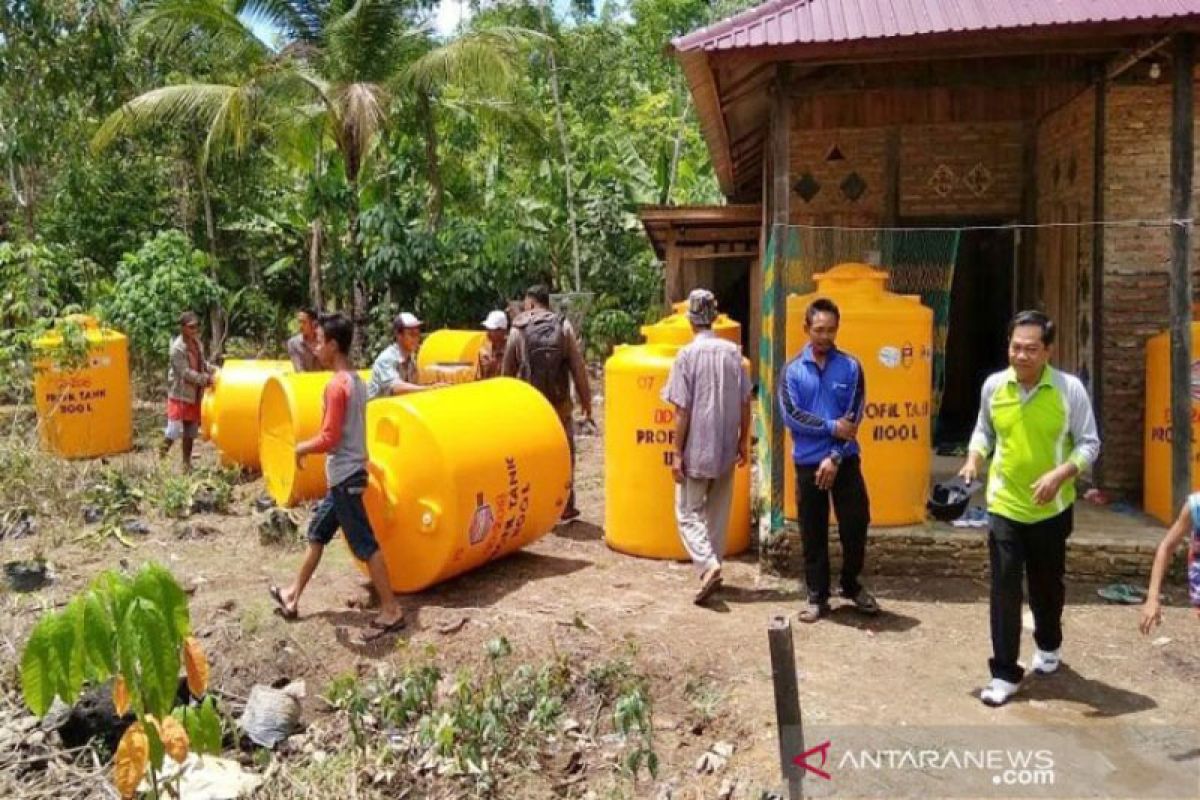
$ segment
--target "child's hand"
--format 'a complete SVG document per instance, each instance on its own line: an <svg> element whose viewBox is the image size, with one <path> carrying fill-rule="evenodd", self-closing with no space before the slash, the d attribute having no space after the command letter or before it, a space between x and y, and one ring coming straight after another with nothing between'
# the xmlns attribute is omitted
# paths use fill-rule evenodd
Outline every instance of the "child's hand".
<svg viewBox="0 0 1200 800"><path fill-rule="evenodd" d="M1153 598L1148 598L1142 608L1139 626L1140 631L1145 635L1150 634L1161 622L1161 610L1158 600Z"/></svg>

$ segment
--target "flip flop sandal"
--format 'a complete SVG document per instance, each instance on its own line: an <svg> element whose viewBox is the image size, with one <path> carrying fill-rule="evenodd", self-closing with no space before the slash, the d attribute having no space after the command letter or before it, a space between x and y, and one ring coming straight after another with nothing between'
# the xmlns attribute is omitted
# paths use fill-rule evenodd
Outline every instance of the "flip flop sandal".
<svg viewBox="0 0 1200 800"><path fill-rule="evenodd" d="M268 590L270 596L277 606L277 612L286 620L294 620L298 618L298 614L297 610L293 608L289 608L283 599L281 591L279 587L275 585L271 585Z"/></svg>
<svg viewBox="0 0 1200 800"><path fill-rule="evenodd" d="M381 625L377 621L373 620L368 624L369 632L362 637L362 641L367 643L376 641L392 633L397 632L406 627L406 619L402 617L389 625Z"/></svg>
<svg viewBox="0 0 1200 800"><path fill-rule="evenodd" d="M701 604L711 596L722 584L723 580L719 570L714 570L712 574L702 585L694 597L694 604Z"/></svg>
<svg viewBox="0 0 1200 800"><path fill-rule="evenodd" d="M1098 596L1110 602L1126 605L1137 605L1146 601L1146 592L1139 588L1128 584L1114 583L1097 590Z"/></svg>
<svg viewBox="0 0 1200 800"><path fill-rule="evenodd" d="M402 629L406 624L406 617L402 614L397 620L387 625L381 624L377 619L373 619L368 623L368 627L378 630L390 631Z"/></svg>

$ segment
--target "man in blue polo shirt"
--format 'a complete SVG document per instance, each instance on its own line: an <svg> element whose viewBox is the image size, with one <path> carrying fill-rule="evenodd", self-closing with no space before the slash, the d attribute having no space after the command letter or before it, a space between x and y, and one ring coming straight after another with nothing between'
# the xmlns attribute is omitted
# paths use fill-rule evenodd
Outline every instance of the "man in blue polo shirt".
<svg viewBox="0 0 1200 800"><path fill-rule="evenodd" d="M862 474L856 434L865 403L865 378L861 364L854 356L837 349L835 343L840 321L840 311L834 302L821 297L810 304L805 313L805 330L810 340L801 353L785 367L778 387L782 416L793 437L797 487L798 515L802 540L807 602L798 617L803 622L815 622L829 611L830 579L828 544L831 497L838 519L838 531L842 546L841 594L868 615L880 612L877 602L858 580L864 565L867 530L870 522L869 499Z"/></svg>

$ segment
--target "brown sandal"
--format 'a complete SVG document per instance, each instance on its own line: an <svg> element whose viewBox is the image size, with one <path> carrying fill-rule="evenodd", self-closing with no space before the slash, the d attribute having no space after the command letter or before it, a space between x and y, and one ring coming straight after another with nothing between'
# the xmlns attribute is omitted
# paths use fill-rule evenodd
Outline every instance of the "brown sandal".
<svg viewBox="0 0 1200 800"><path fill-rule="evenodd" d="M694 596L693 602L698 605L705 601L721 586L722 582L721 568L719 566L711 568L703 577L701 586Z"/></svg>
<svg viewBox="0 0 1200 800"><path fill-rule="evenodd" d="M269 588L269 595L276 604L278 613L286 620L290 621L298 619L298 611L295 607L289 608L282 596L281 588L272 584Z"/></svg>

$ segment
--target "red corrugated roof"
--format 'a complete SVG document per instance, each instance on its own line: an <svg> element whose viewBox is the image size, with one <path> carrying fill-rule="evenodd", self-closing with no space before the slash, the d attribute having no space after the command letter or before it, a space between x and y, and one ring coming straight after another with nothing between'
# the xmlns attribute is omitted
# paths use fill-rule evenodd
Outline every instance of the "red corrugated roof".
<svg viewBox="0 0 1200 800"><path fill-rule="evenodd" d="M765 46L847 42L926 35L976 32L1176 18L1200 15L1200 0L772 0L723 21L675 39L672 44L679 52L724 51Z"/></svg>

